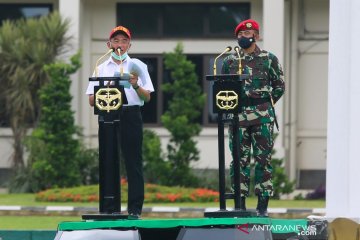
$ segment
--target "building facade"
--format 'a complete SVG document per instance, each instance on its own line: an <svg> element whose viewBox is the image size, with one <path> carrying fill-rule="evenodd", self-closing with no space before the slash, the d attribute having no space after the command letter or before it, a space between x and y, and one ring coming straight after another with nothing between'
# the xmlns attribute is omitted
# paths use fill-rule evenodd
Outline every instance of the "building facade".
<svg viewBox="0 0 360 240"><path fill-rule="evenodd" d="M155 130L161 138L164 149L170 137L168 132L161 126L160 117L165 110L168 99L161 91L161 84L168 80L168 74L163 65L163 52L172 52L177 43L182 42L185 54L196 64L196 71L199 77L199 83L210 99L210 85L205 80L205 75L211 74L214 58L228 46L234 47L237 43L232 31L238 22L249 17L257 20L260 24L261 39L258 44L265 49L277 55L285 70L286 94L276 106L280 129L275 145L278 157L284 157L286 169L291 179L296 180L299 188L311 189L325 183L326 154L327 106L328 42L329 28L329 0L256 0L244 1L236 0L220 1L212 0L184 1L164 0L153 1L145 0L29 0L25 1L11 0L0 0L0 8L5 9L15 5L35 8L42 7L60 11L63 16L72 20L69 34L72 38L70 54L82 49L82 68L73 76L72 91L76 123L83 128L83 132L90 147L97 147L97 120L88 104L88 99L85 93L89 77L92 73L97 59L107 51L106 43L109 32L116 25L125 25L134 33L130 52L131 56L139 58L148 64L155 89L151 102L143 108L145 127ZM203 127L200 136L196 138L200 152L200 161L193 164L194 168L218 169L216 116L212 113L209 100L204 108L200 122ZM0 168L4 171L10 167L10 159L12 152L11 130L3 126L0 130ZM230 153L226 150L226 162L230 162Z"/></svg>

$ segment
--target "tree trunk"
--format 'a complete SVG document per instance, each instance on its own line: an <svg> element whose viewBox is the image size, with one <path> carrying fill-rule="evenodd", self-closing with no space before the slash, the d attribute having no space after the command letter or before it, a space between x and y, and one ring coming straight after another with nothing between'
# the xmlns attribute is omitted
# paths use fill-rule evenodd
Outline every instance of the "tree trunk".
<svg viewBox="0 0 360 240"><path fill-rule="evenodd" d="M14 152L12 162L12 166L16 169L24 167L24 161L23 157L24 149L23 140L27 130L21 127L19 128L12 128L13 132L14 141L13 146Z"/></svg>

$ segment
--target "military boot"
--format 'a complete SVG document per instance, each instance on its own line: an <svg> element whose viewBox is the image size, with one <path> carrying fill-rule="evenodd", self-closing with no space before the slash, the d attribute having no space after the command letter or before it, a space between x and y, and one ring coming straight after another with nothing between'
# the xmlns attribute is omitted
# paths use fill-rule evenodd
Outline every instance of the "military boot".
<svg viewBox="0 0 360 240"><path fill-rule="evenodd" d="M265 196L260 196L260 194L258 197L258 201L256 210L258 218L259 217L268 217L268 213L267 211L269 199L269 197Z"/></svg>
<svg viewBox="0 0 360 240"><path fill-rule="evenodd" d="M246 197L241 197L240 208L240 210L245 211L246 211Z"/></svg>

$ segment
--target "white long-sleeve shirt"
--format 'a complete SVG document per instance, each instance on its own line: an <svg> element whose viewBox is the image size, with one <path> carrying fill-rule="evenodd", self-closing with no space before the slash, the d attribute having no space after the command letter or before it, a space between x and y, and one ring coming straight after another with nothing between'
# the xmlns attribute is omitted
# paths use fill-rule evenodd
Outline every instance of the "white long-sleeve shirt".
<svg viewBox="0 0 360 240"><path fill-rule="evenodd" d="M132 60L141 70L141 74L138 77L138 85L144 89L150 92L154 92L154 88L149 74L148 72L147 65L138 59L132 59L128 56L123 62L122 64L117 64L111 57L100 65L98 67L98 77L111 77L115 76L115 73L120 73L120 68L122 67L124 73L129 73L129 64ZM138 95L136 91L135 91L132 86L129 88L124 88L128 103L123 106L129 106L136 105L143 106L144 102ZM94 95L94 86L99 86L99 82L91 81L88 85L86 92L87 95ZM92 75L95 76L95 74Z"/></svg>

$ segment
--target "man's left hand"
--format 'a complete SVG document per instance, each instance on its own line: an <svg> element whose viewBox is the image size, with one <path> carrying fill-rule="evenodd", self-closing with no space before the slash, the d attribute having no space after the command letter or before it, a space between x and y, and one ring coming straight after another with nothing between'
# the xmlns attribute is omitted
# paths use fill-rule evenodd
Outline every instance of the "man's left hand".
<svg viewBox="0 0 360 240"><path fill-rule="evenodd" d="M135 75L132 74L129 81L132 86L134 87L135 86L136 88L138 80L138 76L136 75Z"/></svg>

